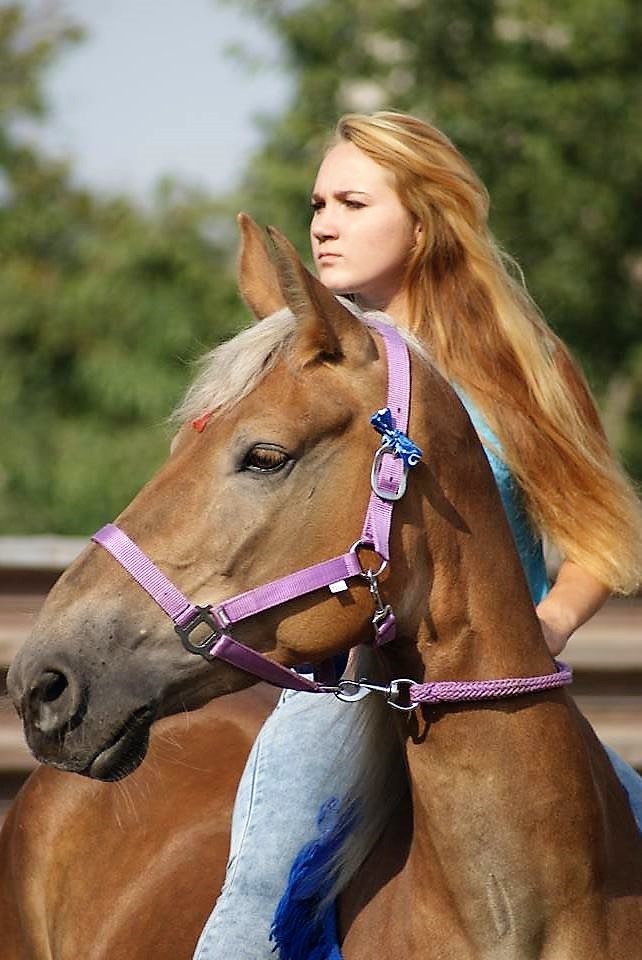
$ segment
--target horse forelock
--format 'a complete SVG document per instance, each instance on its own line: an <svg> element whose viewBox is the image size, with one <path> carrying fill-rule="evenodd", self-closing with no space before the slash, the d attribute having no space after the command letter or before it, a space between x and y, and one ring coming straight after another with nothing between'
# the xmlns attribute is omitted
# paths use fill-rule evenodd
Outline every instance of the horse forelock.
<svg viewBox="0 0 642 960"><path fill-rule="evenodd" d="M200 371L171 415L171 421L178 426L207 412L228 409L250 393L275 364L293 338L297 322L289 308L284 308L257 323L242 330L233 338L218 345L201 357L197 364Z"/></svg>
<svg viewBox="0 0 642 960"><path fill-rule="evenodd" d="M289 308L283 308L270 316L242 330L231 339L216 346L197 361L199 372L182 399L171 414L171 422L178 426L209 412L229 409L250 393L275 365L294 339L298 322ZM376 311L365 311L349 300L338 298L362 323L372 318L398 329L389 315ZM429 360L424 346L411 334L404 330L399 330L412 352L424 360Z"/></svg>

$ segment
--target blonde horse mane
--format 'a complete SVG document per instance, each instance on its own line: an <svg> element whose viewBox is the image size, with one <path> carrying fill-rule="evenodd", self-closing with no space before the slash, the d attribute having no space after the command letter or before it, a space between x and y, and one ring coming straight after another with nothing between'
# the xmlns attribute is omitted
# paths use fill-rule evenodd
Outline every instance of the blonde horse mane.
<svg viewBox="0 0 642 960"><path fill-rule="evenodd" d="M250 393L284 355L294 339L297 322L289 308L285 308L248 327L231 339L213 348L197 361L198 374L171 415L171 423L179 426L208 412L228 410ZM396 327L413 352L423 359L428 360L425 347L408 331L398 328L388 315L375 311L366 312L350 301L343 298L338 299L361 321L371 318Z"/></svg>
<svg viewBox="0 0 642 960"><path fill-rule="evenodd" d="M284 308L261 321L244 329L234 337L210 350L197 363L199 373L171 415L171 421L178 426L211 411L229 409L250 393L275 364L293 338L297 322L288 308Z"/></svg>

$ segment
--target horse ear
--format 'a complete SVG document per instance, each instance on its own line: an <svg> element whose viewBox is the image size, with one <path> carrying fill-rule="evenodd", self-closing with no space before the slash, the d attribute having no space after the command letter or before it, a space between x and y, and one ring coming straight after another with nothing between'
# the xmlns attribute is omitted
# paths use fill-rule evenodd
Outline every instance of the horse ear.
<svg viewBox="0 0 642 960"><path fill-rule="evenodd" d="M241 234L241 244L239 256L238 281L240 294L258 321L286 307L286 301L281 291L276 268L269 255L265 245L263 232L251 217L241 211L236 218Z"/></svg>
<svg viewBox="0 0 642 960"><path fill-rule="evenodd" d="M320 358L338 360L346 359L360 364L373 355L373 341L366 327L316 278L305 267L292 244L281 232L269 225L267 231L274 244L276 252L276 266L280 287L288 305L299 322L299 335L297 341L305 362Z"/></svg>

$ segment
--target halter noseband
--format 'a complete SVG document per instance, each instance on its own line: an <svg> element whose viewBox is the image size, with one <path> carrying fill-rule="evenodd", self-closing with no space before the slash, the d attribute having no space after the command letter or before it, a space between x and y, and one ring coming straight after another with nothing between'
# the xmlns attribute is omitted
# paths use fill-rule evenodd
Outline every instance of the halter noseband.
<svg viewBox="0 0 642 960"><path fill-rule="evenodd" d="M379 646L394 640L396 620L391 605L383 603L379 592L378 577L388 564L390 530L394 503L404 495L408 470L421 460L421 450L407 437L410 397L410 364L408 350L403 338L394 328L372 318L363 321L380 334L385 345L388 371L387 406L372 416L371 423L382 436L382 442L375 455L371 473L371 492L362 531L358 540L343 554L245 592L216 605L193 605L127 535L113 523L105 526L90 538L106 549L129 573L174 622L175 629L186 649L211 661L220 659L276 686L307 692L333 692L342 700L353 701L371 692L383 693L391 706L409 711L422 702L432 703L517 695L571 683L572 673L564 664L556 664L557 672L543 677L454 683L417 684L410 680L395 680L385 687L362 681L341 681L337 686L322 682L324 670L313 680L236 641L229 631L233 624L299 597L326 587L335 592L347 589L346 580L356 577L366 578L375 604L373 619L374 645ZM360 549L370 550L383 558L377 571L363 569L359 557ZM204 625L208 635L199 641L192 637L192 633Z"/></svg>

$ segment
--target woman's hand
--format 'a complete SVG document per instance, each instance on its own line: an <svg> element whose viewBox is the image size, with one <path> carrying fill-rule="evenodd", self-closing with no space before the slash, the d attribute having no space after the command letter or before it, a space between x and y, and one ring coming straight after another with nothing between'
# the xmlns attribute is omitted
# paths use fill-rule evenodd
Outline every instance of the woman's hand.
<svg viewBox="0 0 642 960"><path fill-rule="evenodd" d="M555 659L564 649L569 639L571 634L563 630L556 628L548 623L540 616L539 618L540 624L545 641L551 654Z"/></svg>
<svg viewBox="0 0 642 960"><path fill-rule="evenodd" d="M555 582L549 593L536 608L544 638L551 653L555 657L559 655L576 629L590 619L603 604L609 595L609 590L591 575L570 560L565 560L561 565Z"/></svg>

